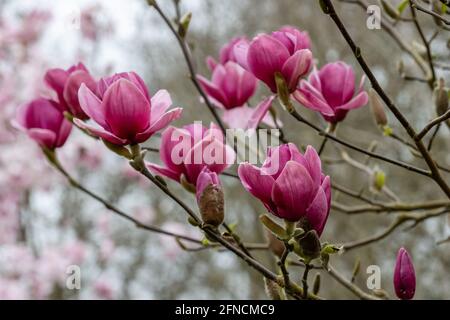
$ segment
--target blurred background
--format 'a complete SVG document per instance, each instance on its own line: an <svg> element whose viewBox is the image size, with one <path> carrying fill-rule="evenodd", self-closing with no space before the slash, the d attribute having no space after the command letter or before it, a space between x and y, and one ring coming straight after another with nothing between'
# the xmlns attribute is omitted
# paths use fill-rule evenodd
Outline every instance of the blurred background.
<svg viewBox="0 0 450 320"><path fill-rule="evenodd" d="M266 299L262 277L230 253L211 249L195 252L185 251L171 238L140 230L67 185L64 179L49 167L35 144L11 128L10 121L19 105L48 91L42 80L46 69L56 67L66 68L81 60L96 78L117 72L134 70L143 77L152 93L163 88L170 92L175 105L185 108L184 115L176 124L183 125L199 119L207 123L213 119L189 79L186 64L173 36L157 14L144 0L111 1L0 0L0 173L0 299ZM244 35L250 38L261 32L271 32L285 25L292 25L309 32L317 65L342 60L354 66L359 80L362 72L332 21L322 13L315 0L227 0L181 0L182 13L191 11L193 15L188 39L199 72L210 77L204 59L209 55L217 57L221 46L235 36ZM124 160L107 151L102 144L74 130L68 142L60 152L63 164L84 184L141 221L201 239L202 235L187 223L185 212L153 186L135 174ZM405 225L379 242L361 247L332 258L333 264L349 279L356 260L361 260L361 272L355 282L366 290L366 266L377 265L381 268L382 288L393 296L392 277L398 247L405 246L413 256L418 280L416 298L450 299L448 275L450 268L449 243L435 244L450 234L447 217L442 216L406 230ZM398 74L397 65L402 60L408 74L420 74L418 69L385 31L366 29L367 13L358 6L338 3L337 8L382 85L417 129L435 117L431 90L423 83L406 81ZM223 177L226 199L226 220L237 225L236 231L247 242L266 243L266 238L258 219L265 209L245 191L236 179ZM368 106L350 113L338 131L338 135L366 148L374 141L378 142L377 152L407 162L422 165L406 148L395 140L384 137L375 124ZM335 243L344 243L369 237L381 232L393 222L395 214L371 214L348 215L333 209L322 239ZM445 197L435 184L421 176L378 161L369 161L368 166L384 170L388 187L404 202L415 202ZM367 197L387 201L384 196L370 190L371 179L366 173L330 160L324 167L334 182L355 190L363 190ZM297 144L319 146L322 138L305 126L296 122L279 109L287 139ZM321 295L327 298L354 298L351 294L325 273L322 277ZM448 151L448 128L444 125L434 142L433 155L445 165L450 163ZM441 32L432 44L439 61L449 61L448 33ZM66 289L66 268L73 264L81 266L81 290ZM399 22L395 27L405 41L412 44L421 40L411 24ZM269 251L257 251L255 256L272 270L276 270L275 257ZM195 198L171 180L168 185L184 200L195 208ZM420 15L427 36L431 36L436 28L431 18ZM171 17L176 16L172 0L159 0L162 9ZM356 200L335 192L333 198L349 206L362 203ZM322 120L315 114L299 106L298 110L307 118L324 127ZM323 157L337 160L339 153L330 142ZM299 280L303 270L291 268L292 279ZM393 131L403 134L394 118L389 117ZM158 147L159 140L155 136L148 145ZM268 94L267 89L260 85L259 96ZM363 156L349 152L356 160L365 161ZM150 154L149 159L158 163L158 154ZM439 69L438 75L448 79L448 74Z"/></svg>

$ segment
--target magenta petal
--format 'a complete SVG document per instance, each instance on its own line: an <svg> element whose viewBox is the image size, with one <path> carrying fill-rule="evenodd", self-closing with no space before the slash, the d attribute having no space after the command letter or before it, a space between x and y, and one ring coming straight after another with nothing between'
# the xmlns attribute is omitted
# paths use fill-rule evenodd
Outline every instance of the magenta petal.
<svg viewBox="0 0 450 320"><path fill-rule="evenodd" d="M313 88L312 88L310 84L306 82L302 82L302 87L297 90L293 93L294 98L301 104L307 108L313 110L318 111L323 114L329 116L334 116L334 111L328 104L322 95Z"/></svg>
<svg viewBox="0 0 450 320"><path fill-rule="evenodd" d="M88 117L83 111L80 105L79 101L78 92L81 85L84 84L91 90L95 90L96 86L95 80L85 71L79 70L70 74L65 85L63 95L71 114L78 118L83 119L87 119Z"/></svg>
<svg viewBox="0 0 450 320"><path fill-rule="evenodd" d="M306 217L311 227L316 231L319 236L322 234L324 228L328 217L329 211L328 201L324 190L320 187L314 199L306 211Z"/></svg>
<svg viewBox="0 0 450 320"><path fill-rule="evenodd" d="M263 120L271 106L275 96L270 96L258 104L249 120L247 125L247 129L256 129L262 120Z"/></svg>
<svg viewBox="0 0 450 320"><path fill-rule="evenodd" d="M135 143L140 143L145 141L152 135L156 132L168 126L171 122L180 117L180 116L182 112L182 108L174 108L165 114L155 122L146 130L142 133L136 134L135 139Z"/></svg>
<svg viewBox="0 0 450 320"><path fill-rule="evenodd" d="M160 157L162 162L171 170L175 172L182 172L184 169L183 161L185 158L188 151L192 148L191 137L187 131L183 129L179 129L174 127L169 127L163 131L161 138Z"/></svg>
<svg viewBox="0 0 450 320"><path fill-rule="evenodd" d="M272 188L274 183L274 179L270 175L266 175L261 172L260 168L257 167L248 163L243 163L239 165L238 172L239 177L245 189L268 206L269 207L274 207L271 199Z"/></svg>
<svg viewBox="0 0 450 320"><path fill-rule="evenodd" d="M166 127L173 121L177 119L181 116L183 109L181 108L174 108L164 114L158 119L154 122L151 125L150 129L152 133L156 132Z"/></svg>
<svg viewBox="0 0 450 320"><path fill-rule="evenodd" d="M248 64L248 57L249 43L246 41L241 41L237 43L236 43L232 50L238 64L242 67L247 70L250 70Z"/></svg>
<svg viewBox="0 0 450 320"><path fill-rule="evenodd" d="M54 68L56 69L51 69L47 71L44 77L44 80L47 85L57 93L58 97L62 97L63 96L64 86L66 82L69 75L67 71L63 70L64 69Z"/></svg>
<svg viewBox="0 0 450 320"><path fill-rule="evenodd" d="M178 173L167 168L165 168L156 164L150 163L146 163L147 168L152 172L155 174L156 174L167 177L174 180L178 182L180 181L180 173Z"/></svg>
<svg viewBox="0 0 450 320"><path fill-rule="evenodd" d="M293 92L296 88L298 84L300 78L306 74L309 70L311 66L312 62L312 54L310 50L306 49L303 49L298 51L287 60L284 64L282 68L282 73L287 83L290 92Z"/></svg>
<svg viewBox="0 0 450 320"><path fill-rule="evenodd" d="M259 36L258 36L252 41L248 50L248 54L247 59L249 68L256 77L266 83L273 92L276 92L275 75L276 72L281 72L283 65L289 57L289 52L285 46L281 42L270 36L264 34Z"/></svg>
<svg viewBox="0 0 450 320"><path fill-rule="evenodd" d="M108 128L104 115L104 108L101 101L98 98L84 83L80 87L78 94L78 98L82 109L87 116L96 122L104 128Z"/></svg>
<svg viewBox="0 0 450 320"><path fill-rule="evenodd" d="M198 177L195 186L196 184L196 197L198 202L205 189L207 187L210 185L218 186L220 185L220 181L216 173L212 171L205 167L201 172Z"/></svg>
<svg viewBox="0 0 450 320"><path fill-rule="evenodd" d="M268 152L267 157L261 169L265 174L271 175L274 179L278 178L285 166L288 161L293 160L300 163L306 167L306 162L303 158L298 149L293 143L287 143L289 144L284 144L277 147L268 148Z"/></svg>
<svg viewBox="0 0 450 320"><path fill-rule="evenodd" d="M354 95L355 76L352 67L342 62L337 62L335 63L330 63L324 66L319 72L319 76L321 80L322 92L327 102L334 107L341 105L350 99Z"/></svg>
<svg viewBox="0 0 450 320"><path fill-rule="evenodd" d="M98 128L88 125L82 121L78 119L74 118L74 123L79 127L85 130L86 130L95 136L96 136L114 144L119 145L125 145L129 143L126 139L122 139L109 132L102 128Z"/></svg>
<svg viewBox="0 0 450 320"><path fill-rule="evenodd" d="M255 111L256 110L247 106L237 107L238 108L228 109L224 110L222 116L222 120L227 124L229 128L236 129L243 129L247 128L250 119Z"/></svg>
<svg viewBox="0 0 450 320"><path fill-rule="evenodd" d="M364 91L357 95L351 100L345 104L336 108L336 110L349 110L358 108L363 106L367 104L368 102L368 94Z"/></svg>
<svg viewBox="0 0 450 320"><path fill-rule="evenodd" d="M228 102L226 97L225 96L217 86L202 76L198 74L197 79L205 92L211 99L213 101L214 101L216 106L221 107L228 105Z"/></svg>
<svg viewBox="0 0 450 320"><path fill-rule="evenodd" d="M66 141L71 132L72 128L72 123L67 120L68 119L63 119L61 125L61 127L57 136L56 147L61 147Z"/></svg>
<svg viewBox="0 0 450 320"><path fill-rule="evenodd" d="M311 146L308 145L305 153L304 156L308 164L308 166L309 172L313 180L315 185L317 185L317 186L321 184L322 171L321 166L321 161L318 154L315 149Z"/></svg>
<svg viewBox="0 0 450 320"><path fill-rule="evenodd" d="M119 79L108 88L105 94L103 102L105 119L113 134L123 139L128 139L132 140L138 134L148 129L150 125L150 102L136 86L131 81L124 79Z"/></svg>
<svg viewBox="0 0 450 320"><path fill-rule="evenodd" d="M280 175L275 181L272 192L272 198L278 209L279 217L292 221L297 221L306 214L306 210L312 199L317 189L313 187L313 181L307 169L302 165L293 161L288 161Z"/></svg>
<svg viewBox="0 0 450 320"><path fill-rule="evenodd" d="M36 128L32 128L32 129L27 130L27 134L28 134L30 138L34 140L42 146L44 146L50 149L52 149L56 147L56 136L55 132L52 131L47 129Z"/></svg>
<svg viewBox="0 0 450 320"><path fill-rule="evenodd" d="M156 93L151 99L151 122L155 122L152 120L157 120L169 109L172 104L172 100L167 90L160 90L156 92Z"/></svg>

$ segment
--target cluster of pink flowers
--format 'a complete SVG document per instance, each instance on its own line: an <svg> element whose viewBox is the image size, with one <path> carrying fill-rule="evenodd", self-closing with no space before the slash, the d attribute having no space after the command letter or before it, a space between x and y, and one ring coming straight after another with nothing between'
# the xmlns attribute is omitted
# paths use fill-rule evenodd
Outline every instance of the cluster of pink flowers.
<svg viewBox="0 0 450 320"><path fill-rule="evenodd" d="M349 110L358 108L367 104L369 95L363 90L364 76L360 82L359 88L355 90L355 75L352 67L341 61L327 64L319 70L314 67L307 80L301 79L309 73L313 62L313 56L311 50L311 41L308 34L290 26L286 26L270 34L262 34L258 35L250 41L243 37L239 37L232 40L221 49L219 62L208 56L207 63L212 73L211 82L202 76L198 76L199 81L214 104L220 108L224 109L223 119L235 127L250 128L248 124L252 116L256 111L250 112L247 103L254 93L257 83L256 79L262 81L273 93L277 93L276 76L280 76L284 78L288 90L299 103L309 109L320 112L327 122L336 123L343 120ZM273 126L273 121L265 116L271 104L259 109L257 125L261 120ZM254 126L256 121L251 121Z"/></svg>
<svg viewBox="0 0 450 320"><path fill-rule="evenodd" d="M233 127L255 129L261 121L274 125L273 119L267 118L274 99L273 94L253 108L249 107L249 100L255 93L258 81L264 82L273 93L277 93L276 77L283 77L288 91L298 101L306 107L320 112L327 121L334 123L343 120L348 110L357 108L367 103L367 94L362 88L363 80L355 96L355 76L351 67L342 62L327 64L319 71L314 68L307 81L301 79L310 72L313 61L310 38L307 33L292 27L284 27L270 34L260 34L250 41L243 37L235 38L221 49L219 63L209 56L207 62L212 74L211 81L198 74L198 80L213 104L224 111L224 120ZM50 69L45 76L45 82L54 92L54 99L38 98L18 108L15 125L44 147L51 150L63 146L72 130L71 120L80 128L110 144L121 146L138 144L146 141L155 133L165 128L182 114L182 108L170 108L172 103L169 93L163 89L151 96L143 80L134 72L121 73L95 80L83 64L79 63L67 69ZM329 213L331 197L330 178L322 173L320 159L313 147L308 147L303 156L292 143L269 150L267 160L260 169L246 162L239 167L239 176L245 188L262 202L272 214L289 221L307 220L310 228L321 234ZM235 153L224 141L223 133L213 123L209 129L194 123L182 128L168 127L162 134L160 156L165 166L150 163L146 164L151 171L195 188L198 184L198 179L205 170L213 174L220 174L235 161ZM212 149L223 156L209 161L206 153ZM220 181L216 177L213 184L220 186ZM269 168L275 166L275 172L270 172ZM87 120L92 120L96 125L89 124Z"/></svg>
<svg viewBox="0 0 450 320"><path fill-rule="evenodd" d="M163 165L149 162L145 164L152 173L164 176L182 184L196 193L198 204L208 190L213 189L220 195L223 187L218 176L231 166L236 158L235 151L226 144L224 134L218 126L212 123L208 129L197 122L179 128L169 125L181 116L183 108L172 108L172 100L167 90L161 90L152 95L139 75L134 72L122 72L96 80L81 62L67 69L51 69L45 74L44 81L54 94L52 98L39 97L19 107L13 124L46 150L54 150L63 146L71 133L73 124L108 144L119 146L133 146L145 142L157 132L162 131L159 155ZM292 27L284 27L270 34L259 34L250 41L244 37L235 38L221 49L218 61L208 56L207 64L212 74L210 80L201 75L197 75L197 80L214 106L222 110L223 121L233 128L256 129L262 121L272 127L282 124L268 113L279 88L278 78L282 78L289 94L304 107L319 112L326 121L332 124L342 121L350 110L364 106L368 101L368 96L363 87L364 76L357 87L355 73L352 67L341 61L326 64L321 68L315 67L310 38L307 33ZM314 230L319 238L324 230L331 209L331 178L323 172L320 158L314 147L308 146L303 154L292 142L280 146L269 148L264 163L259 167L249 163L240 163L237 173L244 188L261 202L271 214L288 222L300 222L305 231ZM402 299L412 299L415 291L415 272L409 255L402 247L398 254L394 277L394 285L397 296ZM271 93L253 108L250 103L260 82L266 85ZM112 289L100 281L96 286L96 290L105 297L112 297ZM11 224L2 226L2 235L18 228L18 221L10 219ZM97 159L88 159L94 168ZM10 204L14 212L17 201ZM218 157L207 157L212 154L222 155Z"/></svg>

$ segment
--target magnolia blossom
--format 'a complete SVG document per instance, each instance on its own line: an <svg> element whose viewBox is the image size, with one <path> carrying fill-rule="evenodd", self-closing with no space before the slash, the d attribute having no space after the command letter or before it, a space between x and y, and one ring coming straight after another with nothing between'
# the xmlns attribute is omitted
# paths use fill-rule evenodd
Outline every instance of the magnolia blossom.
<svg viewBox="0 0 450 320"><path fill-rule="evenodd" d="M248 45L249 42L247 38L240 36L242 37L236 37L234 38L223 46L220 51L219 58L219 62L218 62L213 58L209 56L207 58L207 64L210 70L213 71L218 64L225 65L228 61L234 62L238 62L235 52L235 47L241 45Z"/></svg>
<svg viewBox="0 0 450 320"><path fill-rule="evenodd" d="M81 63L76 64L66 70L58 68L48 70L45 75L44 80L49 87L54 90L63 109L71 114L75 117L84 120L89 118L80 105L78 97L78 91L82 83L85 84L89 89L94 90L96 89L96 82L90 74L86 67Z"/></svg>
<svg viewBox="0 0 450 320"><path fill-rule="evenodd" d="M97 136L113 144L120 145L124 145L140 143L145 141L156 132L164 128L171 122L178 118L181 114L183 108L174 108L169 111L167 111L173 103L167 90L160 90L151 98L143 80L134 72L117 74L111 77L104 78L99 81L97 89L97 95L84 84L81 85L79 92L79 99L81 107L86 114L101 127L96 127L87 124L78 119L74 120L77 125Z"/></svg>
<svg viewBox="0 0 450 320"><path fill-rule="evenodd" d="M194 123L183 127L184 128L169 127L162 133L160 151L161 161L164 163L165 167L160 166L152 163L147 164L148 168L156 174L160 174L176 181L180 182L182 177L189 183L195 186L200 172L206 167L213 172L220 173L232 165L235 159L235 153L233 149L224 143L224 137L222 131L215 124L211 124L209 129L198 123Z"/></svg>
<svg viewBox="0 0 450 320"><path fill-rule="evenodd" d="M12 124L20 130L28 134L28 136L44 147L51 149L57 148L63 146L71 132L72 126L70 122L66 120L58 104L54 101L42 98L39 98L19 107L17 111L16 118Z"/></svg>
<svg viewBox="0 0 450 320"><path fill-rule="evenodd" d="M254 196L263 202L264 206L273 214L288 221L298 221L305 218L310 227L315 230L320 236L324 228L330 210L331 194L330 176L324 176L321 169L321 161L314 147L308 146L303 156L294 144L290 143L269 149L267 158L261 168L248 163L243 163L239 166L238 173L244 187Z"/></svg>
<svg viewBox="0 0 450 320"><path fill-rule="evenodd" d="M327 122L336 123L343 120L349 110L358 108L367 104L368 100L368 96L363 87L365 77L362 77L359 87L355 94L355 75L352 67L342 62L336 62L327 64L319 70L314 70L309 77L308 81L302 80L298 89L293 95L297 101L306 107L320 112Z"/></svg>
<svg viewBox="0 0 450 320"><path fill-rule="evenodd" d="M197 76L202 87L214 105L223 111L222 119L232 128L255 129L262 120L269 125L274 126L274 122L267 114L272 102L273 98L271 97L265 99L254 108L250 108L247 103L254 94L257 86L257 79L250 73L234 62L228 61L225 65L217 64L213 71L211 81L200 75Z"/></svg>
<svg viewBox="0 0 450 320"><path fill-rule="evenodd" d="M307 34L292 27L284 27L270 35L266 34L261 34L257 36L249 43L241 42L235 46L234 53L239 64L253 73L256 77L262 81L276 94L277 88L275 78L277 74L283 76L286 82L289 91L293 92L296 88L299 81L302 76L306 75L310 68L312 61L312 54L310 50L310 40Z"/></svg>
<svg viewBox="0 0 450 320"><path fill-rule="evenodd" d="M394 286L396 294L400 299L405 300L409 300L413 298L415 292L416 284L415 272L413 264L411 258L409 254L404 248L400 248L398 252L396 262L394 274Z"/></svg>

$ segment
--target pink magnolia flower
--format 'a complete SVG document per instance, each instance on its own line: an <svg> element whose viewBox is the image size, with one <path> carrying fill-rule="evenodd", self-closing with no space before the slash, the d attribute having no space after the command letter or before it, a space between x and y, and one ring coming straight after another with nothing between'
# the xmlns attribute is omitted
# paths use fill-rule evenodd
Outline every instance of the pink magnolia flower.
<svg viewBox="0 0 450 320"><path fill-rule="evenodd" d="M368 100L368 96L363 87L365 77L362 77L358 90L355 96L355 75L352 67L342 62L336 62L327 64L319 70L314 70L309 77L308 81L302 80L298 89L293 95L297 101L306 107L320 112L327 122L336 123L343 120L349 110L358 108L367 104Z"/></svg>
<svg viewBox="0 0 450 320"><path fill-rule="evenodd" d="M85 120L89 118L85 112L81 108L78 97L78 93L80 86L84 83L89 89L94 90L96 89L96 82L85 67L81 62L76 65L71 66L69 69L65 70L58 68L48 70L44 76L44 80L49 87L54 90L63 109L73 115L74 117Z"/></svg>
<svg viewBox="0 0 450 320"><path fill-rule="evenodd" d="M207 58L207 64L210 70L213 71L218 64L225 65L228 61L234 62L238 62L237 58L235 54L235 47L241 44L247 44L247 46L249 42L246 37L237 37L233 38L230 42L227 43L221 48L219 56L219 63L213 58L209 56Z"/></svg>
<svg viewBox="0 0 450 320"><path fill-rule="evenodd" d="M257 79L250 73L234 62L229 61L224 65L218 64L213 71L211 81L200 75L196 76L205 91L211 99L214 104L220 108L225 109L230 109L242 106L252 97L255 92L257 85Z"/></svg>
<svg viewBox="0 0 450 320"><path fill-rule="evenodd" d="M270 116L267 116L267 112L271 106L273 99L272 97L265 99L254 108L250 108L247 104L250 98L254 95L257 85L257 79L250 73L235 62L229 61L224 65L218 63L213 70L211 81L200 75L196 76L205 92L214 105L223 110L222 118L227 125L232 128L253 129L257 127L261 121L271 126L275 126L273 121Z"/></svg>
<svg viewBox="0 0 450 320"><path fill-rule="evenodd" d="M13 122L13 125L20 130L27 133L29 137L36 141L42 146L51 149L57 148L63 146L71 132L72 126L70 122L66 120L58 104L54 101L42 98L38 98L20 107L17 111L16 118Z"/></svg>
<svg viewBox="0 0 450 320"><path fill-rule="evenodd" d="M284 77L290 92L294 91L301 77L305 75L309 70L313 59L311 51L309 49L310 45L309 36L292 27L283 27L278 31L274 32L270 35L266 34L261 34L257 36L248 44L241 42L235 46L234 53L240 65L254 74L259 79L269 86L269 87L275 94L277 90L275 79L276 72L280 74Z"/></svg>
<svg viewBox="0 0 450 320"><path fill-rule="evenodd" d="M79 91L79 99L81 107L86 114L100 126L95 127L87 124L78 119L74 120L77 125L97 136L113 144L120 145L137 144L145 141L156 132L164 128L171 122L178 118L181 114L183 108L174 108L167 112L172 103L169 93L165 90L160 90L151 98L143 80L135 72L130 72L115 75L111 77L101 79L98 84L97 95L92 92L85 84L82 84Z"/></svg>
<svg viewBox="0 0 450 320"><path fill-rule="evenodd" d="M410 256L408 252L402 247L398 252L396 262L393 281L395 290L397 297L403 300L408 300L412 299L415 293L416 283L415 272L413 264Z"/></svg>
<svg viewBox="0 0 450 320"><path fill-rule="evenodd" d="M289 221L298 221L305 218L311 228L315 230L320 236L324 228L330 210L331 192L330 176L324 176L321 169L321 161L314 147L308 146L303 156L294 144L290 143L269 149L267 158L261 168L255 166L248 163L243 163L239 166L238 173L244 187L254 196L262 201L264 205L272 214Z"/></svg>
<svg viewBox="0 0 450 320"><path fill-rule="evenodd" d="M156 174L162 175L179 182L182 176L191 184L195 186L200 172L206 167L213 172L220 173L232 165L235 159L235 153L233 149L224 143L224 137L222 131L215 124L211 124L209 129L198 123L195 123L182 128L168 127L162 134L160 152L161 161L166 165L164 167L151 163L147 164L148 168Z"/></svg>

